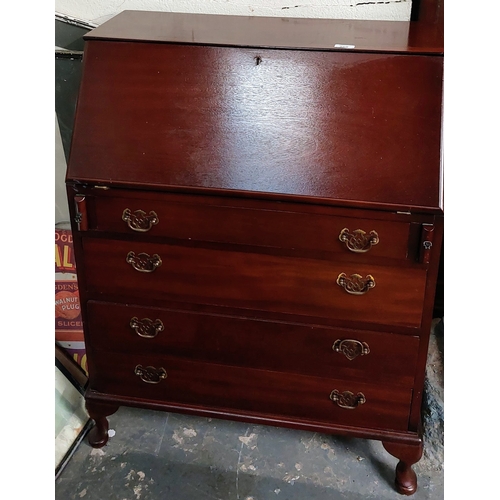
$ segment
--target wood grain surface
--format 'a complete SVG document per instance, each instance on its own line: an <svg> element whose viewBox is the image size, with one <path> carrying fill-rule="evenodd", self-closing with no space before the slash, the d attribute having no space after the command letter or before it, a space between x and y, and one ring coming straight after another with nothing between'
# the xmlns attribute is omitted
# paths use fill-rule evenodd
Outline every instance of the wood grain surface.
<svg viewBox="0 0 500 500"><path fill-rule="evenodd" d="M440 162L442 57L431 56L302 51L117 42L89 41L86 48L84 73L77 111L67 179L82 182L196 192L254 193L290 199L328 200L332 204L362 207L440 213L441 207Z"/></svg>
<svg viewBox="0 0 500 500"><path fill-rule="evenodd" d="M408 387L413 385L419 339L414 336L335 328L321 326L268 321L242 317L201 314L158 308L88 301L88 340L95 349L108 352L161 354L207 362L326 377L340 378L365 382L375 382ZM336 352L332 349L336 340L353 339L368 345L370 353L349 359L341 352ZM163 323L164 328L153 338L141 338L130 325L130 320L135 317L139 320L146 318Z"/></svg>
<svg viewBox="0 0 500 500"><path fill-rule="evenodd" d="M278 416L283 415L301 420L320 421L330 424L344 423L348 421L350 426L362 426L398 430L406 429L411 398L411 389L372 384L338 379L329 379L222 365L195 362L173 357L137 354L131 355L94 352L90 385L95 391L169 403L173 402L208 408L233 409L257 415ZM367 402L354 409L341 408L328 398L334 389L341 391L362 392ZM145 367L164 368L167 374L166 378L157 384L145 383L133 372L138 363ZM113 365L113 370L109 370L109 365Z"/></svg>
<svg viewBox="0 0 500 500"><path fill-rule="evenodd" d="M103 233L113 233L140 237L143 242L157 238L169 238L195 242L210 242L299 251L305 255L319 255L327 253L349 257L356 263L379 257L404 260L412 257L410 242L411 216L398 220L387 220L384 212L363 213L364 217L358 217L351 213L344 214L332 208L326 213L312 213L304 207L284 207L279 202L272 205L251 207L235 200L230 203L208 203L196 198L181 198L165 194L144 193L142 198L131 198L126 190L110 190L116 193L86 197L87 204L88 230ZM350 251L345 243L338 237L345 228L352 232L362 230L368 234L375 230L379 241L363 254ZM123 218L123 212L127 209L134 213L141 210L145 215L155 213L156 222L148 227L148 231L136 232Z"/></svg>
<svg viewBox="0 0 500 500"><path fill-rule="evenodd" d="M147 304L148 296L166 300L179 300L197 303L329 318L347 319L354 322L374 323L415 328L420 326L426 279L426 270L418 267L410 268L391 267L369 264L339 263L304 258L288 257L208 248L87 238L83 242L87 292L92 299L103 300L117 293ZM339 273L360 274L363 278L372 274L377 285L364 295L350 295L336 283ZM153 272L138 272L125 260L129 251L159 256L163 263Z"/></svg>
<svg viewBox="0 0 500 500"><path fill-rule="evenodd" d="M260 16L207 15L180 13L124 11L85 35L86 40L95 39L214 45L340 50L347 45L354 46L347 50L364 51L384 51L430 53L443 53L443 30L433 24L420 22L349 20L268 17Z"/></svg>

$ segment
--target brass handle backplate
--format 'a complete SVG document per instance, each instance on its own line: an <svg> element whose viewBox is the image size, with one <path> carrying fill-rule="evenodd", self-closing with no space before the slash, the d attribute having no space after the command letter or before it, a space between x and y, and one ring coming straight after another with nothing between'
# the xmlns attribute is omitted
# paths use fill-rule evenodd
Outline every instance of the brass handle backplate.
<svg viewBox="0 0 500 500"><path fill-rule="evenodd" d="M157 319L154 321L148 318L144 318L140 320L136 317L132 317L130 321L130 326L140 337L147 338L153 338L160 332L164 330L164 326L161 320Z"/></svg>
<svg viewBox="0 0 500 500"><path fill-rule="evenodd" d="M122 220L126 222L129 228L135 231L140 232L146 232L150 230L152 226L158 224L159 220L158 216L154 211L150 211L149 216L145 212L141 210L137 210L132 213L131 209L126 208L123 212L122 216Z"/></svg>
<svg viewBox="0 0 500 500"><path fill-rule="evenodd" d="M371 352L367 343L351 339L347 339L343 340L339 339L333 343L332 349L336 352L341 352L345 355L347 359L352 360L359 356L367 355Z"/></svg>
<svg viewBox="0 0 500 500"><path fill-rule="evenodd" d="M130 264L134 269L140 272L152 272L162 264L162 261L158 254L154 254L151 256L146 253L142 253L136 254L131 250L126 257L126 262Z"/></svg>
<svg viewBox="0 0 500 500"><path fill-rule="evenodd" d="M349 391L340 392L336 389L330 393L330 399L334 402L340 407L346 409L354 409L366 402L366 399L363 393L359 392L356 395Z"/></svg>
<svg viewBox="0 0 500 500"><path fill-rule="evenodd" d="M134 373L138 376L146 383L156 384L160 382L167 377L167 373L163 367L157 368L150 366L144 367L140 364L135 367Z"/></svg>
<svg viewBox="0 0 500 500"><path fill-rule="evenodd" d="M375 281L372 275L368 275L364 278L358 274L352 274L349 278L344 272L338 275L336 282L339 286L343 288L347 293L355 295L362 295L368 292L370 289L375 287Z"/></svg>
<svg viewBox="0 0 500 500"><path fill-rule="evenodd" d="M379 243L379 237L376 231L372 230L368 234L364 231L360 229L355 230L351 233L348 228L344 228L339 235L339 240L344 243L348 249L352 252L359 253L364 253L370 250L374 246Z"/></svg>

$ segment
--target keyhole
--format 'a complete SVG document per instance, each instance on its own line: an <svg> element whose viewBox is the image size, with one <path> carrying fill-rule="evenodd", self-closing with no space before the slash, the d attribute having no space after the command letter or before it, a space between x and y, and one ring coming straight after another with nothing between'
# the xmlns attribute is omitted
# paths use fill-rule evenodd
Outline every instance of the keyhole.
<svg viewBox="0 0 500 500"><path fill-rule="evenodd" d="M257 66L261 64L262 60L263 59L259 56L257 56L254 58Z"/></svg>

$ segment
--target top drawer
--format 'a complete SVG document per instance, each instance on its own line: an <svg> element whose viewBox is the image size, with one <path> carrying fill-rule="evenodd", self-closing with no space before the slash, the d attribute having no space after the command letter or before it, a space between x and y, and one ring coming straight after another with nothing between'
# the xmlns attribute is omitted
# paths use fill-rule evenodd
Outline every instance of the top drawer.
<svg viewBox="0 0 500 500"><path fill-rule="evenodd" d="M401 259L411 258L415 250L409 246L418 227L407 221L383 220L384 214L364 216L349 216L346 211L322 206L319 212L311 211L306 212L304 206L288 204L223 199L215 197L145 194L141 197L136 194L129 196L123 191L116 195L90 196L81 203L87 211L88 230L141 235L145 238L157 237L294 250L305 254L334 253L361 259L368 256Z"/></svg>

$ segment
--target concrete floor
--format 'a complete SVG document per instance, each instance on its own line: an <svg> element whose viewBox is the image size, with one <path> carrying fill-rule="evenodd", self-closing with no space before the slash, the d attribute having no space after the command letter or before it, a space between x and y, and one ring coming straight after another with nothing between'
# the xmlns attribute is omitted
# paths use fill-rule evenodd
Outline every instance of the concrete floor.
<svg viewBox="0 0 500 500"><path fill-rule="evenodd" d="M122 407L109 418L110 426L116 433L103 449L91 449L85 440L79 446L56 482L55 495L56 500L261 500L389 500L406 498L395 491L393 485L396 460L385 451L380 442L331 436L315 433L199 417ZM415 500L439 500L444 498L443 474L425 457L414 467L419 479L419 489L411 498Z"/></svg>

